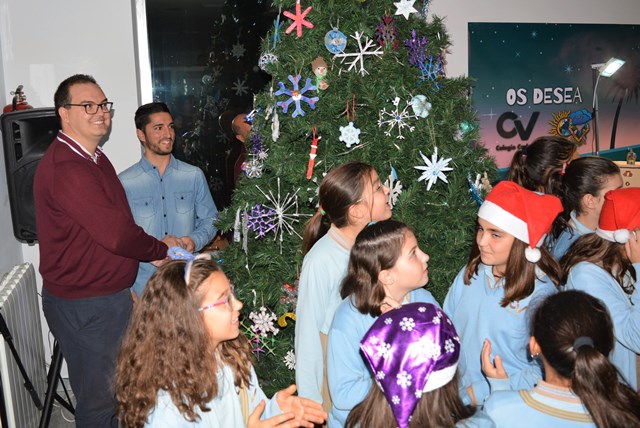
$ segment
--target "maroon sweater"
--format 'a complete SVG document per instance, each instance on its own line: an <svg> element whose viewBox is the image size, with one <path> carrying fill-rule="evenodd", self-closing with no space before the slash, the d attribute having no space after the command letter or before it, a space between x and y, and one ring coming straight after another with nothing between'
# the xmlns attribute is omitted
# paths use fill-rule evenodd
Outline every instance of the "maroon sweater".
<svg viewBox="0 0 640 428"><path fill-rule="evenodd" d="M145 233L143 229L135 224L124 190L111 163L103 153L97 164L79 155L58 138L69 138L59 133L40 161L34 178L34 192L36 225L40 254L40 272L43 278L43 287L52 295L63 298L83 298L112 294L131 286L135 279L139 260L150 261L166 258L168 248L165 244Z"/></svg>

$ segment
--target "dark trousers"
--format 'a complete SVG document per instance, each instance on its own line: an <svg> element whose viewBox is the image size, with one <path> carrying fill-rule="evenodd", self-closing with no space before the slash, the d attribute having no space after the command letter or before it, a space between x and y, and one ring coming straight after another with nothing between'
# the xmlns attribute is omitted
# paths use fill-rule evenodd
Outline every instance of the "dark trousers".
<svg viewBox="0 0 640 428"><path fill-rule="evenodd" d="M70 381L77 402L75 418L77 428L89 427L94 428L110 427L117 428L116 403L113 387L113 379L117 356L121 340L129 321L132 308L132 300L129 288L111 295L79 299L66 299L53 296L43 289L43 310L50 329L58 342L64 358L67 362Z"/></svg>

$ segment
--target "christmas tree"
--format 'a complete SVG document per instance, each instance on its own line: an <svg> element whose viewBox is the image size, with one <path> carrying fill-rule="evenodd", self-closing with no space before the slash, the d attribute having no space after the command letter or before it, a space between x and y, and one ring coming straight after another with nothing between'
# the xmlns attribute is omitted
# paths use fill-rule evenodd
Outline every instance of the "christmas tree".
<svg viewBox="0 0 640 428"><path fill-rule="evenodd" d="M389 176L395 218L413 226L421 248L431 256L429 289L441 302L456 274L466 261L473 236L479 198L483 193L476 176L487 171L489 179L495 178L495 166L480 143L475 115L469 96L471 79L446 77L446 53L450 42L442 19L428 13L427 2L372 0L274 0L274 5L280 11L273 27L263 39L260 66L272 76L272 82L255 98L252 135L247 143L246 171L234 194L231 206L220 215L220 228L235 231L234 241L223 255L223 265L245 307L243 325L255 348L258 374L264 389L271 393L294 382L293 347L296 283L302 262L301 239L304 223L317 209L317 190L324 173L334 166L354 159L373 164L382 179ZM328 68L325 76L316 77L315 72L324 65Z"/></svg>

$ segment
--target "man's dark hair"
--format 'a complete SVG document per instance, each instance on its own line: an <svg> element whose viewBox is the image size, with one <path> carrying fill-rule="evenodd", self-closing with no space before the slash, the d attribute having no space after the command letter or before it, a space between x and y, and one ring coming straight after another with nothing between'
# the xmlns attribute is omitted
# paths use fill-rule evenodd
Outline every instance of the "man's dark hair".
<svg viewBox="0 0 640 428"><path fill-rule="evenodd" d="M56 116L60 119L58 109L71 102L70 93L70 87L76 84L94 84L99 86L96 81L92 76L83 74L77 74L69 77L60 83L54 95L54 103Z"/></svg>
<svg viewBox="0 0 640 428"><path fill-rule="evenodd" d="M168 107L165 103L161 102L151 102L153 103L148 103L141 106L136 110L134 118L136 128L144 132L144 127L149 123L150 119L149 120L150 115L157 113L165 112L171 115L171 113Z"/></svg>

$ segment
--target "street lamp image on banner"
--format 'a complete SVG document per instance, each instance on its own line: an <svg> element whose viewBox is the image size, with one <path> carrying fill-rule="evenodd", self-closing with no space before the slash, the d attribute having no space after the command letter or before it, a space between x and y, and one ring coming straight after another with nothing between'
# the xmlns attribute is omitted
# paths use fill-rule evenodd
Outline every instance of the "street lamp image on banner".
<svg viewBox="0 0 640 428"><path fill-rule="evenodd" d="M602 63L590 64L593 72L593 83L594 87L593 94L593 118L595 138L595 151L596 157L600 155L598 120L598 101L597 90L600 77L610 77L615 73L625 64L624 60L611 57L606 63Z"/></svg>

